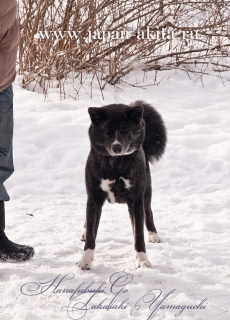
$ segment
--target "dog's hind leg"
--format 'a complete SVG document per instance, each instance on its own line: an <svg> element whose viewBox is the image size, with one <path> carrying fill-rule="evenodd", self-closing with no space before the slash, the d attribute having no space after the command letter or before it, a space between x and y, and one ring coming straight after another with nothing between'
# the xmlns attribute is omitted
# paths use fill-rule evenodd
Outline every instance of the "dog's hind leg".
<svg viewBox="0 0 230 320"><path fill-rule="evenodd" d="M137 268L142 267L151 267L151 263L149 262L147 257L144 239L144 227L143 223L144 213L143 202L142 198L140 198L128 203L128 206L131 220L133 228L134 238L134 243L136 254L136 266Z"/></svg>
<svg viewBox="0 0 230 320"><path fill-rule="evenodd" d="M146 187L144 197L144 203L145 219L145 223L149 236L149 241L155 243L155 242L158 243L160 242L160 239L157 233L157 231L154 223L152 210L151 209L151 197L152 193L151 182L151 178L150 173L151 172L147 171L146 178Z"/></svg>
<svg viewBox="0 0 230 320"><path fill-rule="evenodd" d="M77 263L78 267L84 270L89 269L90 269L92 261L94 257L95 244L97 233L98 228L101 214L103 202L102 203L98 203L92 199L88 199L87 204L86 225L86 229L85 242L84 251L81 260Z"/></svg>

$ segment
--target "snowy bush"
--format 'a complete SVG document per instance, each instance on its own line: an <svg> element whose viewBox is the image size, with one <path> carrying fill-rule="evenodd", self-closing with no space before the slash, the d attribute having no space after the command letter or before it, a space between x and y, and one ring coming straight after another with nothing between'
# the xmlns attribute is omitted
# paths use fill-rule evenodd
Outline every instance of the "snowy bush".
<svg viewBox="0 0 230 320"><path fill-rule="evenodd" d="M45 93L54 80L59 88L61 94L65 94L65 82L68 77L78 78L81 87L87 77L97 78L102 91L106 83L115 84L120 83L131 70L140 69L144 72L151 70L158 70L178 68L187 72L206 73L212 70L221 72L229 69L229 60L230 8L228 3L220 0L214 1L182 1L173 0L169 1L113 0L67 0L63 1L51 0L20 0L20 19L22 40L20 45L19 60L19 72L22 76L24 88L31 83L39 84Z"/></svg>

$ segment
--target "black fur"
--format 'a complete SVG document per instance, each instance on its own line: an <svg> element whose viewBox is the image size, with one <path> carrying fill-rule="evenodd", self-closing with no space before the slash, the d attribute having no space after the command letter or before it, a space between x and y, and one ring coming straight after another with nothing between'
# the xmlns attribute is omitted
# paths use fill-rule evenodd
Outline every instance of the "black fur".
<svg viewBox="0 0 230 320"><path fill-rule="evenodd" d="M149 161L158 160L164 152L166 144L166 130L162 118L154 108L142 101L137 101L130 106L119 104L110 105L99 108L89 108L88 110L92 123L89 129L89 136L91 143L91 150L89 154L86 166L86 185L88 197L86 213L86 222L85 224L86 232L81 239L85 241L84 251L95 248L95 242L100 218L103 204L106 199L111 202L127 203L134 233L134 242L136 252L146 252L144 238L144 229L143 224L145 220L146 227L150 234L156 234L157 232L154 224L151 206L151 181L149 165ZM83 257L78 266L84 269L89 268L89 262L85 262ZM105 191L107 184L109 191ZM108 186L108 179L111 183Z"/></svg>
<svg viewBox="0 0 230 320"><path fill-rule="evenodd" d="M165 150L166 144L167 142L166 129L161 116L152 106L142 101L137 101L131 104L131 106L133 106L142 105L144 110L143 115L144 120L146 125L145 139L144 140L143 147L146 157L150 162L153 157L158 161L163 154Z"/></svg>

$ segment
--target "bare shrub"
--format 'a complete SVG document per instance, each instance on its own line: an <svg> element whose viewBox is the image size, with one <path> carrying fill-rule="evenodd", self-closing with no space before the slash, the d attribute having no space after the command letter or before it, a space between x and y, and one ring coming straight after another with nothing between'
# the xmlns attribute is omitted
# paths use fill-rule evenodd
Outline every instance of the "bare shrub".
<svg viewBox="0 0 230 320"><path fill-rule="evenodd" d="M117 0L68 0L64 1L50 0L20 0L20 19L22 39L20 44L19 59L19 72L23 77L23 86L26 87L32 82L41 86L46 93L54 78L58 83L61 95L65 93L65 81L70 74L79 79L79 83L83 84L85 73L97 78L102 90L106 83L116 84L133 69L141 69L145 71L177 68L190 72L197 72L204 73L211 69L219 72L229 70L229 31L230 9L228 3L222 0L210 1L153 1L129 0L125 1Z"/></svg>

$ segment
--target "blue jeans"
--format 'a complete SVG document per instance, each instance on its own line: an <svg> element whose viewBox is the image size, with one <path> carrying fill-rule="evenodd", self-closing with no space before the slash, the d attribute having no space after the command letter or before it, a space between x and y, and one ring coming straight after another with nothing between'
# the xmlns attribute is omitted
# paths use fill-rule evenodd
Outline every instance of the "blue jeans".
<svg viewBox="0 0 230 320"><path fill-rule="evenodd" d="M10 177L14 170L13 161L12 147L13 133L13 95L12 84L8 87L0 92L0 201L7 201L10 199L8 194L3 184Z"/></svg>

